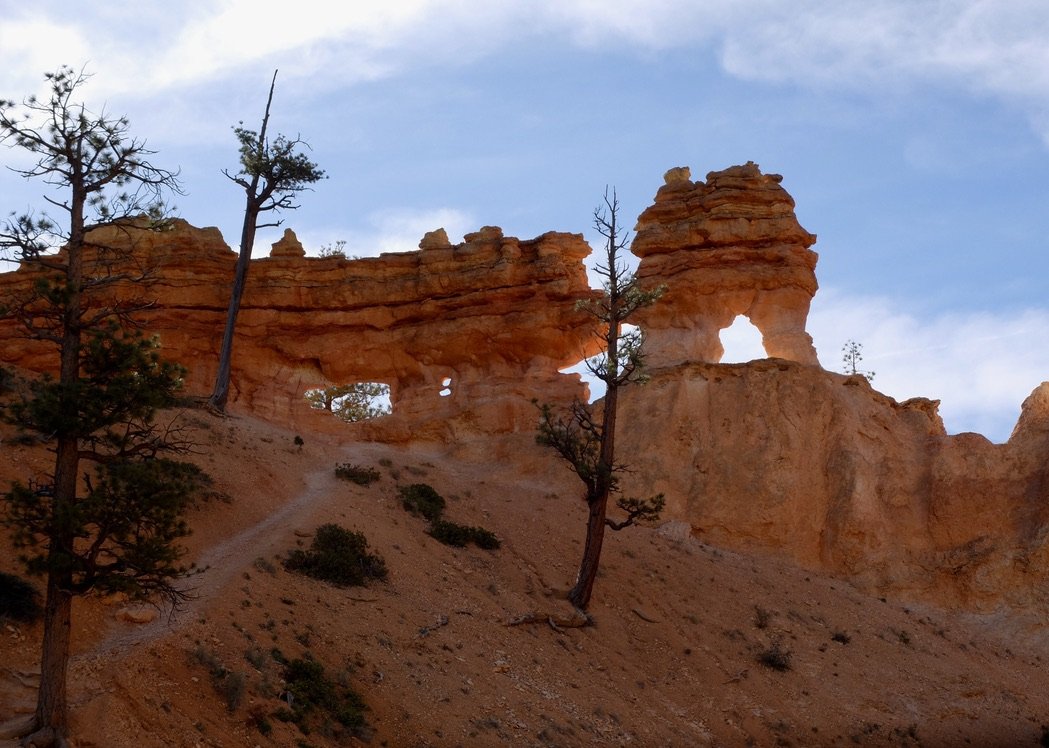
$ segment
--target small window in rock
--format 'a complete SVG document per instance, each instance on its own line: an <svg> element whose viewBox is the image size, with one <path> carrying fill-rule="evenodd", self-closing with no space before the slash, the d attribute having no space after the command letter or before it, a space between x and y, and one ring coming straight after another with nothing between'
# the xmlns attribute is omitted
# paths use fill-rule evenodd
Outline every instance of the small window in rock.
<svg viewBox="0 0 1049 748"><path fill-rule="evenodd" d="M578 375L587 388L587 402L592 403L603 396L605 392L605 384L593 374L588 366L588 360L584 359L571 366L559 369L559 373L569 375L574 374Z"/></svg>
<svg viewBox="0 0 1049 748"><path fill-rule="evenodd" d="M720 332L720 340L724 350L720 363L743 363L767 357L763 344L761 332L745 317L741 315L736 317L732 324Z"/></svg>
<svg viewBox="0 0 1049 748"><path fill-rule="evenodd" d="M441 397L446 397L451 395L451 385L452 381L451 377L444 377L441 382L442 388L439 393Z"/></svg>
<svg viewBox="0 0 1049 748"><path fill-rule="evenodd" d="M336 385L321 389L307 391L305 397L310 406L316 409L329 411L339 419L349 422L355 422L377 418L390 414L392 410L389 385L377 382L358 382L345 385Z"/></svg>

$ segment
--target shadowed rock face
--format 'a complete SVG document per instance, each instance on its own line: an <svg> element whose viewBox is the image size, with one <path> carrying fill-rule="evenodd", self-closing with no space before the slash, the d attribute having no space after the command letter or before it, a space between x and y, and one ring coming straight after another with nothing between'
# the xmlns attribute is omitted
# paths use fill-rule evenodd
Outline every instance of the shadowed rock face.
<svg viewBox="0 0 1049 748"><path fill-rule="evenodd" d="M234 344L232 407L286 422L330 415L313 413L302 398L306 390L336 383L375 381L390 384L395 415L358 426L371 437L395 441L413 438L453 439L479 434L534 429L537 418L531 399L562 404L587 394L577 375L561 375L558 369L578 362L593 346L586 315L575 310L575 301L591 294L582 261L591 249L578 234L549 233L528 242L504 236L499 228L486 227L452 246L442 232L428 234L419 251L357 260L299 257L293 234L275 245L274 256L252 261ZM151 284L117 284L114 293L124 299L136 294L153 303L138 315L149 332L159 336L165 356L188 367L187 391L198 396L210 393L236 255L225 244L216 228L199 229L177 220L169 231L157 233L135 228L92 232L89 240L101 246L132 248L135 262L151 269ZM19 338L14 321L0 322L4 361L42 372L53 365L53 353L41 344ZM14 297L30 288L38 271L25 267L0 277L5 290Z"/></svg>
<svg viewBox="0 0 1049 748"><path fill-rule="evenodd" d="M686 166L669 170L653 204L638 218L632 251L642 259L636 276L648 287L666 284L667 291L659 303L638 312L637 322L646 332L645 352L652 367L692 362L718 363L724 351L718 336L739 314L748 317L762 335L767 355L818 366L815 350L805 328L810 302L818 287L815 276L816 253L808 249L817 238L803 229L795 218L793 198L780 186L781 176L762 174L756 165L751 163L708 174L706 181L691 182Z"/></svg>

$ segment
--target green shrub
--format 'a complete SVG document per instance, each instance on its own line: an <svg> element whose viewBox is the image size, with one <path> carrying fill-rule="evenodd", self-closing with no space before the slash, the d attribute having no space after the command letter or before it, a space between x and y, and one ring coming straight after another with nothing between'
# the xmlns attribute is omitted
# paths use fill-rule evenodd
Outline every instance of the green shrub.
<svg viewBox="0 0 1049 748"><path fill-rule="evenodd" d="M439 519L431 523L429 534L443 544L455 547L464 547L471 542L484 550L492 550L500 547L500 542L494 534L484 528L471 526L466 526Z"/></svg>
<svg viewBox="0 0 1049 748"><path fill-rule="evenodd" d="M420 515L432 522L436 522L440 519L446 505L445 499L429 485L420 483L399 487L399 491L404 509L414 514Z"/></svg>
<svg viewBox="0 0 1049 748"><path fill-rule="evenodd" d="M228 711L233 712L241 705L246 688L246 679L243 673L239 672L227 672L225 676L215 681L215 688L225 700Z"/></svg>
<svg viewBox="0 0 1049 748"><path fill-rule="evenodd" d="M367 486L376 481L380 480L381 476L376 469L348 463L345 463L336 465L335 472L336 476L341 479L350 481L358 485Z"/></svg>
<svg viewBox="0 0 1049 748"><path fill-rule="evenodd" d="M387 575L385 563L379 555L367 552L368 543L364 535L333 524L326 524L317 528L309 550L296 549L292 551L284 562L285 568L339 586L362 586L370 579L385 579Z"/></svg>
<svg viewBox="0 0 1049 748"><path fill-rule="evenodd" d="M792 653L788 650L784 649L779 642L774 642L771 646L759 653L757 659L759 663L771 669L783 672L791 669L791 665Z"/></svg>
<svg viewBox="0 0 1049 748"><path fill-rule="evenodd" d="M290 716L286 721L293 721L305 735L311 731L312 716L316 714L321 722L326 718L331 718L355 735L360 735L366 726L364 712L367 707L359 695L349 686L337 683L326 675L322 664L311 657L289 661L285 667L284 675L290 706L291 715L273 715L280 719Z"/></svg>
<svg viewBox="0 0 1049 748"><path fill-rule="evenodd" d="M42 612L37 591L29 582L16 575L0 572L0 619L8 618L17 621L28 623L34 622L40 617Z"/></svg>

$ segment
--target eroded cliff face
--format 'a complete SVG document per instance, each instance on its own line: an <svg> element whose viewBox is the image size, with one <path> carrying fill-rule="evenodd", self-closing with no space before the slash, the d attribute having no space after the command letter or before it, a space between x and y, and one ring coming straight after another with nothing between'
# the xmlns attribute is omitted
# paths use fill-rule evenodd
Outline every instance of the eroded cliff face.
<svg viewBox="0 0 1049 748"><path fill-rule="evenodd" d="M1049 606L1049 382L1029 396L1009 443L998 446L975 434L946 435L934 400L898 402L875 391L865 379L821 370L805 326L809 303L816 290L814 236L800 227L779 178L746 163L692 182L686 169L673 169L639 222L633 250L642 258L638 274L646 286L666 285L667 293L641 316L651 381L621 392L619 455L634 468L623 481L630 493L667 495L665 518L714 545L782 554L807 567L831 570L873 589L902 592L943 604L988 608L1002 603ZM575 308L575 300L591 295L582 261L590 250L580 235L551 233L523 242L487 226L454 246L440 229L422 238L419 251L357 260L306 257L291 231L275 245L271 257L253 261L237 331L234 353L232 408L282 422L338 430L350 439L440 442L463 453L531 460L545 470L562 470L557 461L521 447L538 423L533 398L556 406L586 395L582 382L558 371L595 351L590 318ZM160 335L165 355L187 366L190 394L210 393L235 258L217 231L175 222L169 232L135 230L95 234L97 243L133 248L137 266L151 269L152 283L117 285L117 298L151 300L142 317L149 332ZM392 385L393 416L348 425L308 407L302 396L308 388L374 380ZM718 335L738 314L748 315L761 332L771 359L721 366ZM22 337L14 320L0 320L0 362L40 372L55 366L52 350ZM31 287L38 272L24 268L0 276L3 299L14 302Z"/></svg>
<svg viewBox="0 0 1049 748"><path fill-rule="evenodd" d="M593 347L587 315L575 309L575 301L590 294L582 259L591 250L579 234L549 233L529 241L504 236L497 227L485 227L453 246L442 230L426 235L419 251L359 259L303 257L293 234L284 236L269 258L253 260L236 329L231 408L286 422L311 421L315 427L348 428L325 413L310 410L302 395L309 389L362 380L390 384L394 415L355 425L357 435L388 441L427 439L452 442L478 435L533 429L537 418L532 399L563 404L587 395L579 377L557 371L576 362ZM112 292L119 298L140 297L151 304L138 315L147 330L161 339L164 355L188 367L187 392L206 396L213 383L235 259L216 228L200 229L176 220L169 230L157 233L137 228L93 232L89 238L100 246L132 248L136 265L150 269L150 283L118 283ZM1 361L44 372L54 365L52 349L21 337L16 321L0 321ZM16 298L30 289L39 271L27 267L0 277L6 294Z"/></svg>
<svg viewBox="0 0 1049 748"><path fill-rule="evenodd" d="M915 399L900 403L875 391L862 376L849 377L821 370L805 326L810 301L816 290L814 237L799 225L780 179L750 163L708 174L706 181L691 182L686 168L670 169L652 204L639 218L633 252L642 258L637 276L649 285L665 284L668 292L639 319L646 335L650 383L622 392L618 444L634 470L623 482L630 493L667 495L666 518L686 522L693 535L717 545L783 554L806 566L834 571L870 588L907 593L947 604L986 608L1003 602L1047 605L1049 574L1049 382L1040 386L1026 402L1010 442L997 446L978 434L947 436L933 400ZM717 334L742 313L762 332L769 359L738 365L717 365L723 351Z"/></svg>
<svg viewBox="0 0 1049 748"><path fill-rule="evenodd" d="M667 500L665 518L686 522L694 536L713 545L785 555L805 566L839 573L866 588L906 594L946 605L988 609L1000 604L1049 606L1049 385L1043 383L1025 403L1018 427L1007 444L995 445L979 434L946 435L935 401L915 399L900 403L873 390L862 376L845 376L784 360L770 359L733 365L687 364L653 370L647 385L627 388L621 395L619 447L633 470L624 480L624 489L635 494L663 492Z"/></svg>

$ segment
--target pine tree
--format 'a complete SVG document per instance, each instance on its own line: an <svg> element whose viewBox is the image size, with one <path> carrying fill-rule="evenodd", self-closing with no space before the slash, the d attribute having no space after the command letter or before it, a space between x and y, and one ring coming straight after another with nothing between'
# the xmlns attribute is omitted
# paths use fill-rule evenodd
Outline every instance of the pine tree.
<svg viewBox="0 0 1049 748"><path fill-rule="evenodd" d="M615 504L628 515L620 522L607 517L609 497L619 492L619 474L627 467L616 460L615 439L619 389L643 377L642 333L636 327L625 331L623 326L637 310L653 303L662 295L664 289L642 290L630 269L620 260L620 254L627 246L627 235L621 235L618 223L619 202L615 192L606 189L602 206L594 210L594 227L605 240L604 264L597 264L596 270L603 280L603 295L595 300L582 300L576 305L597 320L604 353L587 361L588 370L606 385L599 416L588 404L576 401L567 414L556 414L550 406L543 405L537 441L555 449L583 482L588 513L586 541L577 579L567 598L583 612L588 607L599 566L605 527L620 531L638 521L657 518L665 503L662 494L647 498L618 497Z"/></svg>
<svg viewBox="0 0 1049 748"><path fill-rule="evenodd" d="M260 131L256 131L243 127L243 122L233 130L239 143L240 170L234 174L224 170L224 175L244 190L246 198L239 252L233 280L214 387L208 402L213 410L224 413L228 398L232 366L232 353L236 323L246 283L257 228L280 226L283 220L259 224L259 217L262 213L296 209L295 196L324 177L324 172L298 148L307 144L299 138L288 138L280 133L271 143L267 134L277 72L273 76Z"/></svg>
<svg viewBox="0 0 1049 748"><path fill-rule="evenodd" d="M68 745L67 670L73 597L95 589L180 598L173 581L184 573L176 540L188 533L182 512L207 486L209 478L194 466L171 458L184 444L178 427L161 428L154 423L157 410L174 405L183 370L161 359L155 342L133 327L133 314L149 303L133 290L149 275L132 252L135 234L162 226L164 192L179 190L176 174L151 165L145 143L129 136L127 120L94 113L73 99L87 77L65 66L46 76L51 90L47 100L0 101L0 141L29 152L37 160L31 167L14 170L26 178L40 178L60 192L44 199L64 216L59 221L44 213L13 216L0 225L0 255L17 261L36 278L30 293L6 300L0 313L19 319L27 335L55 349L54 373L34 378L7 381L2 418L51 447L55 454L54 472L40 479L16 483L0 495L0 519L9 529L27 569L46 576L41 678L36 711L30 718L1 732L26 736L22 744L40 747ZM96 244L101 228L116 228L120 247ZM81 476L82 463L93 466Z"/></svg>

